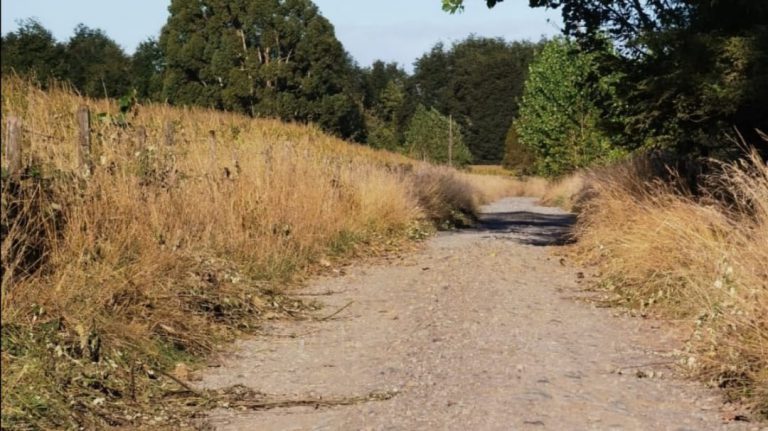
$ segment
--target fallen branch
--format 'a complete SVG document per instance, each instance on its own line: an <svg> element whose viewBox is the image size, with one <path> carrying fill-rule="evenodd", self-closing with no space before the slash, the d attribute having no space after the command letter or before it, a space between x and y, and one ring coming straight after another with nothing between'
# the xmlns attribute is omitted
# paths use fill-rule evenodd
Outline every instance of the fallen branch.
<svg viewBox="0 0 768 431"><path fill-rule="evenodd" d="M340 293L345 293L346 291L347 290L343 290L337 291L328 290L324 292L312 293L296 293L291 295L294 296L328 296Z"/></svg>
<svg viewBox="0 0 768 431"><path fill-rule="evenodd" d="M284 399L239 400L227 403L229 407L242 407L254 410L265 410L277 408L282 408L306 406L317 408L324 407L344 406L373 401L384 401L393 398L397 393L397 391L391 391L377 392L375 391L362 396L357 396L330 398L312 397L308 398Z"/></svg>
<svg viewBox="0 0 768 431"><path fill-rule="evenodd" d="M161 375L170 379L190 392L200 397L207 398L203 393L195 389L185 382L169 373L166 372L159 369L153 371L156 371Z"/></svg>
<svg viewBox="0 0 768 431"><path fill-rule="evenodd" d="M324 321L332 318L340 313L345 309L355 302L354 299L353 301L349 301L348 303L337 310L333 313L327 316L318 319L316 319L320 321Z"/></svg>
<svg viewBox="0 0 768 431"><path fill-rule="evenodd" d="M662 361L660 362L654 362L643 364L629 366L621 367L617 367L616 370L623 370L637 368L642 368L646 367L655 366L668 365L677 364L677 361Z"/></svg>

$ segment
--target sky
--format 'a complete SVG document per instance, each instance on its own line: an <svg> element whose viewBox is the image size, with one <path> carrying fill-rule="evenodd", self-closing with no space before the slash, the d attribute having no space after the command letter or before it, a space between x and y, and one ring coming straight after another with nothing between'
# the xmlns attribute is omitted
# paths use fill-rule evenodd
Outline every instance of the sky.
<svg viewBox="0 0 768 431"><path fill-rule="evenodd" d="M440 41L447 44L464 39L471 34L487 37L501 37L508 40L538 40L543 36L557 35L562 24L558 11L529 8L524 0L507 0L489 11L482 0L466 0L465 13L452 15L442 11L440 0L315 0L322 14L334 24L337 37L360 65L367 66L377 59L397 62L411 72L413 62ZM116 1L111 0L4 0L0 2L1 32L5 34L18 28L17 21L35 16L60 41L68 40L77 24L83 23L89 27L102 29L130 54L140 42L150 37L157 37L167 18L169 1L151 0Z"/></svg>

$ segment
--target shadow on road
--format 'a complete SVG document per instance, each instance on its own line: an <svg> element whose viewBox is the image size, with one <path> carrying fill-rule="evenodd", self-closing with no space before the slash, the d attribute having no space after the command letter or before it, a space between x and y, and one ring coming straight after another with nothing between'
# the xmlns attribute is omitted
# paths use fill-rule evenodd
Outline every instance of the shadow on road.
<svg viewBox="0 0 768 431"><path fill-rule="evenodd" d="M573 242L571 231L577 217L572 214L547 214L525 211L515 211L513 212L499 212L479 214L479 224L471 230L492 233L497 239L505 239L531 245L542 246L563 245Z"/></svg>

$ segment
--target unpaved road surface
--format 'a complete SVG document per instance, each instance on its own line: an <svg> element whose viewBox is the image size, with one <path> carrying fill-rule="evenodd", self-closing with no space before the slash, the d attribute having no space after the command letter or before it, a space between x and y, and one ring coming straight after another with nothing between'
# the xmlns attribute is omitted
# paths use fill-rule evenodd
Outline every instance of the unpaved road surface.
<svg viewBox="0 0 768 431"><path fill-rule="evenodd" d="M484 208L483 226L476 230L442 234L431 240L423 251L388 264L349 267L344 276L319 278L304 291L327 305L325 315L351 304L329 320L278 323L269 328L265 336L242 341L221 367L209 369L200 385L213 389L240 385L275 396L299 400L348 400L263 410L221 409L209 413L207 421L216 430L676 430L761 429L757 424L723 421L720 398L700 385L673 377L671 349L678 344L663 325L638 318L617 317L615 312L581 300L578 270L564 266L551 250L563 241L572 217L556 209L536 206L534 199L510 198Z"/></svg>

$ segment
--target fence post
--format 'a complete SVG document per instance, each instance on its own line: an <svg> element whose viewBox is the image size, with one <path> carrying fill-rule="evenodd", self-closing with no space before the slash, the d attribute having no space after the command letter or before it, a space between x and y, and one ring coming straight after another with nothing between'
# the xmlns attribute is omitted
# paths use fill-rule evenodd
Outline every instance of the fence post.
<svg viewBox="0 0 768 431"><path fill-rule="evenodd" d="M449 129L448 152L448 165L452 167L453 165L453 157L452 153L453 147L453 124L452 115L449 115Z"/></svg>
<svg viewBox="0 0 768 431"><path fill-rule="evenodd" d="M147 132L145 127L140 125L137 129L138 147L139 145L138 151L142 151L146 148L147 136Z"/></svg>
<svg viewBox="0 0 768 431"><path fill-rule="evenodd" d="M8 131L8 139L6 143L6 152L5 156L9 163L8 170L12 178L19 178L22 170L22 158L21 147L22 135L21 120L15 116L9 116L7 121Z"/></svg>
<svg viewBox="0 0 768 431"><path fill-rule="evenodd" d="M78 158L79 171L85 176L90 176L93 170L91 156L90 122L90 113L88 107L85 105L81 105L77 112L77 119L79 131Z"/></svg>
<svg viewBox="0 0 768 431"><path fill-rule="evenodd" d="M164 127L164 141L165 145L170 147L174 145L174 123L170 120L166 120Z"/></svg>
<svg viewBox="0 0 768 431"><path fill-rule="evenodd" d="M241 167L239 163L239 156L238 152L236 148L233 148L232 153L233 162L235 171L235 173L239 175L241 172Z"/></svg>
<svg viewBox="0 0 768 431"><path fill-rule="evenodd" d="M217 160L217 149L216 132L213 130L209 130L209 139L210 161L210 171L213 176L216 172Z"/></svg>

